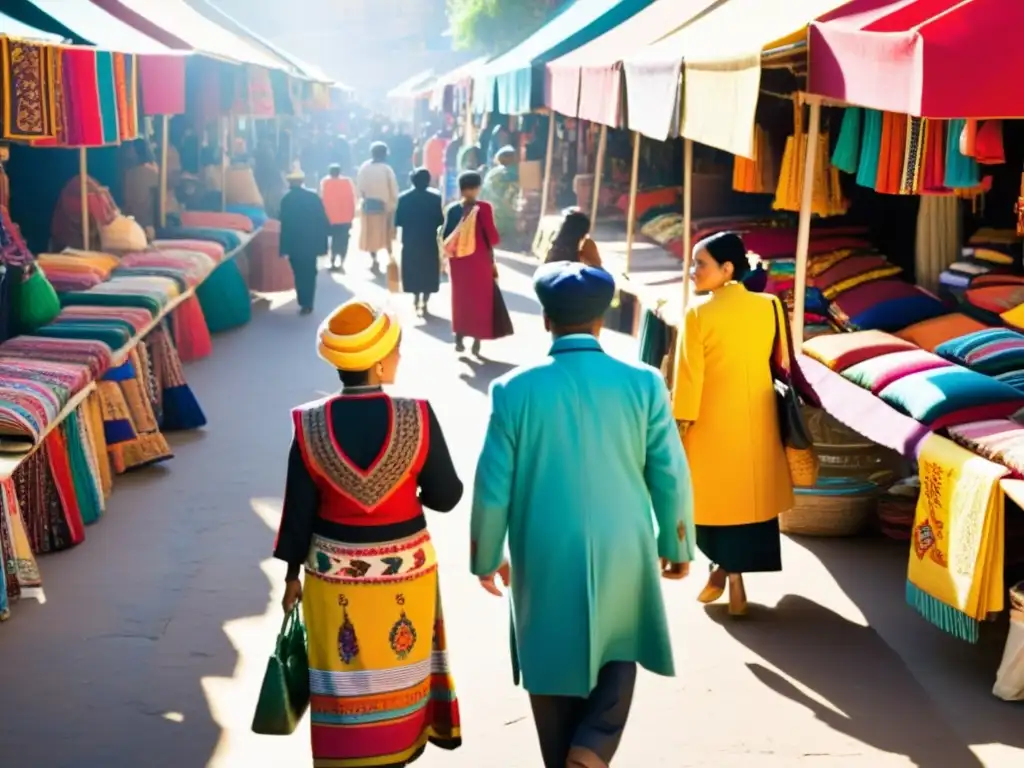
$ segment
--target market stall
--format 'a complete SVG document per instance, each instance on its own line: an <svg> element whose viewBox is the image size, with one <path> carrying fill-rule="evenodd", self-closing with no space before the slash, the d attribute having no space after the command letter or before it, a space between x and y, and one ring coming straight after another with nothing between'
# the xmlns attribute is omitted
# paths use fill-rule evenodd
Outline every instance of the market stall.
<svg viewBox="0 0 1024 768"><path fill-rule="evenodd" d="M506 115L520 115L545 106L546 72L545 64L583 45L622 23L651 4L654 0L580 0L567 6L563 11L532 35L508 52L492 60L475 75L473 101L475 112L496 112Z"/></svg>
<svg viewBox="0 0 1024 768"><path fill-rule="evenodd" d="M180 16L162 18L177 34L164 33L136 12L111 2L104 10L85 2L79 15L71 4L42 1L36 12L45 29L26 37L0 37L5 62L20 62L3 82L19 85L5 92L4 140L16 143L20 156L63 148L78 148L78 172L61 191L49 238L60 247L32 253L9 213L12 186L17 200L19 184L0 170L0 315L5 321L0 346L0 542L6 569L0 569L0 618L7 618L11 601L41 587L35 556L82 543L88 525L99 519L116 475L173 458L164 432L202 427L207 421L185 379L181 361L211 354L210 333L248 321L252 301L237 261L262 233L266 216L256 205L226 206L226 210L168 210L168 121L186 107L186 59L194 47L181 41L185 35L210 47L201 48L209 64L231 68L210 82L192 80L237 115L274 114L274 102L267 89L267 66L284 67L286 62L251 53L247 43L214 25L202 34L179 26ZM89 153L140 138L153 118L159 124L158 210L152 240L134 220L123 215L112 192L89 175ZM122 24L129 53L45 42L47 31L83 42L102 35L106 23ZM46 107L41 113L27 110L30 95Z"/></svg>
<svg viewBox="0 0 1024 768"><path fill-rule="evenodd" d="M1019 476L1015 457L1021 428L1013 418L1023 404L1019 305L1023 302L1020 235L1004 228L979 228L960 257L959 222L961 207L969 205L978 217L993 167L1006 167L1018 179L1022 158L1007 142L1021 140L1008 124L983 118L1020 114L1016 93L949 86L983 59L986 72L1015 65L1019 53L995 27L1021 13L1015 6L1000 14L996 3L856 1L832 13L839 3L795 3L808 13L802 20L757 17L757 4L730 0L625 62L630 127L661 139L677 134L736 154L733 186L774 194L775 209L798 212L797 227L784 215L763 221L694 222L686 230L706 234L726 228L742 229L747 246L766 262L756 290L769 290L788 300L799 340L807 336L801 366L822 399L815 438L835 456L838 442L822 433L866 436L877 450L888 449L916 463L922 493L896 530L911 543L907 603L943 630L969 641L977 640L980 624L1006 606L1004 575L1021 566L1020 529L1024 514L1004 496L1007 477ZM844 212L852 183L874 196L917 197L917 259L887 259L864 226L829 226L828 215ZM773 184L765 184L761 129L754 122L761 98L793 101L793 125ZM666 324L661 342L670 379L672 336L686 310L688 281L678 281L670 294L651 297ZM836 488L836 468L831 463L827 486L799 490L797 507L807 507L808 497L849 497L845 511L880 492ZM766 93L762 61L780 54L797 80L795 89ZM945 300L903 278L938 273ZM810 23L810 64L789 66L808 50L801 32ZM812 77L806 91L798 82L808 67ZM955 590L947 583L955 570Z"/></svg>

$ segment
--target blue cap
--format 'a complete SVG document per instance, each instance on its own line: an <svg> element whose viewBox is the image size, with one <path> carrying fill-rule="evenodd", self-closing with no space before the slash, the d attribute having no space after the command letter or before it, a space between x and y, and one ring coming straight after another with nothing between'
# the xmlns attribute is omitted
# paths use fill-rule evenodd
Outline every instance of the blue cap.
<svg viewBox="0 0 1024 768"><path fill-rule="evenodd" d="M534 288L545 314L552 323L561 326L583 325L601 318L612 302L615 290L615 281L611 274L602 268L588 266L579 262L559 261L545 264L538 268L534 276Z"/></svg>

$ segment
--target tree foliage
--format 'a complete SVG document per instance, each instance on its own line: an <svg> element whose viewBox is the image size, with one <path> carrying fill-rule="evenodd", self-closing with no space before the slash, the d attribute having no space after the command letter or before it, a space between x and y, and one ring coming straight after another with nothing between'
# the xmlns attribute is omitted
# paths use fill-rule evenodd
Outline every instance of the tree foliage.
<svg viewBox="0 0 1024 768"><path fill-rule="evenodd" d="M455 46L464 49L476 49L491 55L498 54L516 45L542 26L556 11L563 4L557 0L447 0L448 12Z"/></svg>

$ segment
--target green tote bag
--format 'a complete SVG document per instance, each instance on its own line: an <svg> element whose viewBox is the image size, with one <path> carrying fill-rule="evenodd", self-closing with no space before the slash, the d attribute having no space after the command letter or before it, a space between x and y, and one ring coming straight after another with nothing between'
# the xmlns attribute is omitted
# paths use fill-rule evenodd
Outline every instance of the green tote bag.
<svg viewBox="0 0 1024 768"><path fill-rule="evenodd" d="M277 639L275 651L269 660L262 685L252 725L252 732L264 735L288 735L293 733L309 705L310 694L306 631L297 605L286 617Z"/></svg>

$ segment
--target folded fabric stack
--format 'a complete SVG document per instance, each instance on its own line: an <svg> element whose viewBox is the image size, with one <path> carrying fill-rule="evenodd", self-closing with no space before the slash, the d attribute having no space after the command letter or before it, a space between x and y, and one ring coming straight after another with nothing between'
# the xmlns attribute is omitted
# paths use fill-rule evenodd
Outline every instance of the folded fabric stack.
<svg viewBox="0 0 1024 768"><path fill-rule="evenodd" d="M162 251L195 251L205 254L217 264L223 261L225 257L225 250L224 246L208 240L196 239L184 239L162 240L157 239L151 245L155 248Z"/></svg>
<svg viewBox="0 0 1024 768"><path fill-rule="evenodd" d="M226 253L230 253L236 250L242 243L242 235L238 232L227 229L208 227L166 227L157 229L157 236L160 241L171 241L194 240L214 242L222 246ZM174 246L179 248L186 247L179 242Z"/></svg>
<svg viewBox="0 0 1024 768"><path fill-rule="evenodd" d="M0 344L0 359L11 358L26 359L30 361L45 361L83 366L89 370L90 378L95 380L105 373L111 366L113 356L110 347L101 341L78 339L60 339L26 335L13 338Z"/></svg>
<svg viewBox="0 0 1024 768"><path fill-rule="evenodd" d="M89 339L101 341L116 352L129 344L133 338L151 319L149 313L145 309L118 307L71 306L64 309L53 322L39 328L34 332L36 336L63 339Z"/></svg>
<svg viewBox="0 0 1024 768"><path fill-rule="evenodd" d="M118 259L111 255L93 252L69 250L59 254L40 254L37 258L37 262L43 269L49 281L58 292L87 290L107 280L118 265Z"/></svg>
<svg viewBox="0 0 1024 768"><path fill-rule="evenodd" d="M118 274L145 274L147 270L160 270L180 273L181 278L187 286L194 287L203 281L217 266L217 262L207 254L200 251L181 249L157 249L145 251L129 253L121 258Z"/></svg>
<svg viewBox="0 0 1024 768"><path fill-rule="evenodd" d="M1024 477L1024 427L1011 419L993 419L952 426L948 430L949 435L954 441L983 457L1007 467L1016 477Z"/></svg>
<svg viewBox="0 0 1024 768"><path fill-rule="evenodd" d="M162 308L181 293L182 288L175 279L164 276L133 276L117 275L87 291L70 292L61 295L61 302L63 306L82 305L91 305L141 307L147 309L153 317L157 316Z"/></svg>
<svg viewBox="0 0 1024 768"><path fill-rule="evenodd" d="M206 228L225 229L248 233L252 232L255 228L254 223L250 217L241 213L228 212L186 211L179 214L182 227L189 228Z"/></svg>

